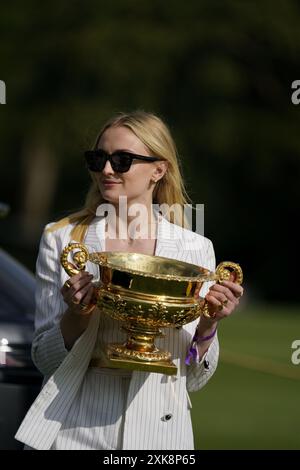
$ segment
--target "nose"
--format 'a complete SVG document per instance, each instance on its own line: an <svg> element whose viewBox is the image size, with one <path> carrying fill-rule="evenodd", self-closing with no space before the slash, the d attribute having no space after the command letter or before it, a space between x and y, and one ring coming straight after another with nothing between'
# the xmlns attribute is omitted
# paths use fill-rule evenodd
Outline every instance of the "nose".
<svg viewBox="0 0 300 470"><path fill-rule="evenodd" d="M109 160L107 160L105 165L102 171L102 173L104 176L112 174L114 174L114 170L112 168L111 164Z"/></svg>

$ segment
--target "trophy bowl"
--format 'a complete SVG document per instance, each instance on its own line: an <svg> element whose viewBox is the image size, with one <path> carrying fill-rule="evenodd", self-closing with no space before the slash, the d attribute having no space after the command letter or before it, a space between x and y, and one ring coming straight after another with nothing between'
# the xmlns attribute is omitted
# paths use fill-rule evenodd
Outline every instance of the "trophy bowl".
<svg viewBox="0 0 300 470"><path fill-rule="evenodd" d="M107 358L106 367L134 369L162 373L170 375L176 374L177 369L172 360L170 352L158 349L155 345L155 338L162 335L160 328L180 327L196 319L202 314L209 316L205 299L199 297L199 292L204 282L228 279L233 271L235 275L235 282L242 284L243 274L239 265L231 262L223 262L219 264L215 272L199 266L167 258L136 253L114 252L89 252L86 246L80 243L71 243L63 249L61 256L61 263L67 273L71 276L85 269L85 264L89 261L98 265L101 282L95 288L95 296L97 305L102 312L117 320L122 321L122 329L127 332L127 339L125 343L107 344L106 354ZM68 256L72 252L72 264L68 260Z"/></svg>

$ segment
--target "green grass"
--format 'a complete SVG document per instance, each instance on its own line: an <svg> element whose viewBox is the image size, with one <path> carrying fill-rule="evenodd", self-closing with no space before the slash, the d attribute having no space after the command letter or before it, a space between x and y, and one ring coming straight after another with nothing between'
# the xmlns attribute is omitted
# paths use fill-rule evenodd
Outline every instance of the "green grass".
<svg viewBox="0 0 300 470"><path fill-rule="evenodd" d="M191 395L193 406L192 415L196 449L300 449L300 365L296 366L291 363L291 343L296 339L300 339L300 308L265 306L252 307L242 310L231 318L222 321L219 327L220 353L220 361L216 373L204 389Z"/></svg>

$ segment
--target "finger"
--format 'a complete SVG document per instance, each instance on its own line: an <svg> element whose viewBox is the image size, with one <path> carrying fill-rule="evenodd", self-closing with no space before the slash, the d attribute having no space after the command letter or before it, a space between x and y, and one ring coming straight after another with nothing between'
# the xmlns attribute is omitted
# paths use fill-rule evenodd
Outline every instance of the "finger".
<svg viewBox="0 0 300 470"><path fill-rule="evenodd" d="M225 305L222 305L219 300L218 300L211 296L207 295L206 299L209 304L209 308L210 312L215 312L215 318L220 320L221 319L230 315L235 309L237 305L234 302L230 301Z"/></svg>
<svg viewBox="0 0 300 470"><path fill-rule="evenodd" d="M82 276L75 284L70 287L70 289L66 292L65 297L66 298L68 299L72 297L79 291L84 287L89 284L91 284L91 281L93 277L92 275L87 275L89 276Z"/></svg>
<svg viewBox="0 0 300 470"><path fill-rule="evenodd" d="M242 286L236 283L229 281L224 280L223 282L222 280L222 285L228 288L233 293L235 297L241 297L243 294L244 290Z"/></svg>
<svg viewBox="0 0 300 470"><path fill-rule="evenodd" d="M224 302L228 302L228 300L225 294L222 292L215 291L211 290L209 293L210 296L217 300L219 304Z"/></svg>
<svg viewBox="0 0 300 470"><path fill-rule="evenodd" d="M80 279L83 279L90 275L89 274L87 271L81 271L81 272L75 275L70 277L64 284L61 289L61 291L65 292L66 291L73 287Z"/></svg>
<svg viewBox="0 0 300 470"><path fill-rule="evenodd" d="M221 293L229 300L233 301L237 298L236 297L231 291L228 287L218 284L216 284L210 288L210 293L214 295L216 293Z"/></svg>
<svg viewBox="0 0 300 470"><path fill-rule="evenodd" d="M92 277L90 276L82 276L82 278L76 283L68 289L64 291L64 290L61 291L64 299L67 303L74 301L72 300L74 296L74 295L84 287L89 284L91 284L91 281Z"/></svg>
<svg viewBox="0 0 300 470"><path fill-rule="evenodd" d="M219 300L212 296L208 294L207 294L205 298L207 300L208 304L209 311L212 315L213 312L215 314L214 317L216 319L220 318L219 314L220 312L220 307L222 306Z"/></svg>
<svg viewBox="0 0 300 470"><path fill-rule="evenodd" d="M76 305L77 304L81 303L91 287L92 287L91 284L88 284L74 294L70 300L71 303Z"/></svg>
<svg viewBox="0 0 300 470"><path fill-rule="evenodd" d="M86 295L82 298L81 303L87 305L89 305L95 302L93 300L94 294L94 288L95 287L91 286L88 291Z"/></svg>

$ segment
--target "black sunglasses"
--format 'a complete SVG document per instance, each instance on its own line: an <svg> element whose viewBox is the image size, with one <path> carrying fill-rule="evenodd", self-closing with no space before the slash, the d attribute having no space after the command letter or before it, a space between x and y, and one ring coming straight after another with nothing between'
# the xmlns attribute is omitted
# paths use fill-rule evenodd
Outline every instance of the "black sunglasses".
<svg viewBox="0 0 300 470"><path fill-rule="evenodd" d="M107 161L109 161L114 172L123 173L127 172L130 168L133 160L138 160L150 163L151 162L158 161L161 159L154 157L137 155L129 152L123 151L117 151L110 155L101 149L95 150L89 150L84 153L88 169L93 172L101 172L104 168Z"/></svg>

